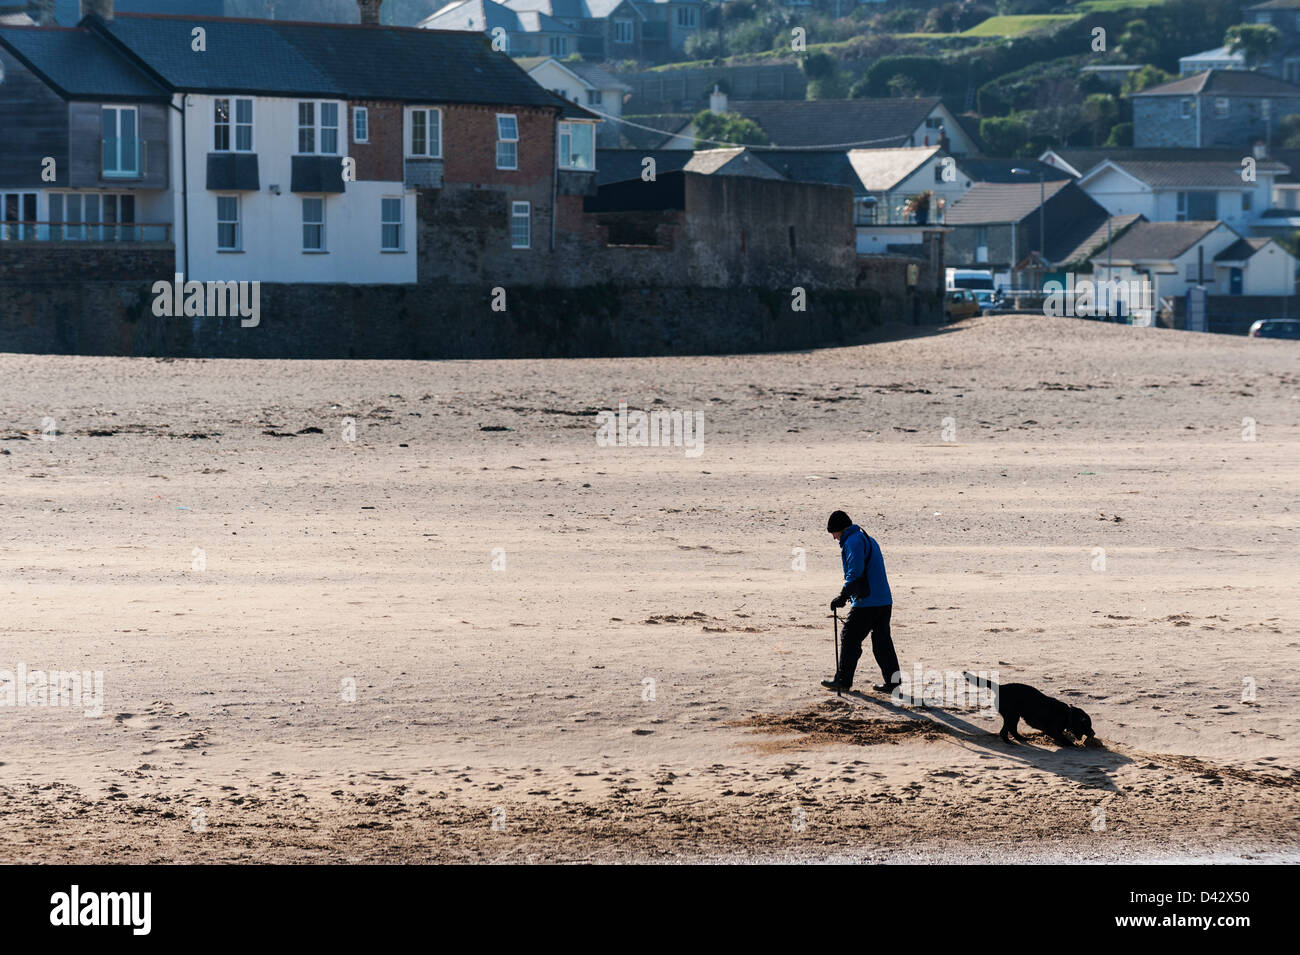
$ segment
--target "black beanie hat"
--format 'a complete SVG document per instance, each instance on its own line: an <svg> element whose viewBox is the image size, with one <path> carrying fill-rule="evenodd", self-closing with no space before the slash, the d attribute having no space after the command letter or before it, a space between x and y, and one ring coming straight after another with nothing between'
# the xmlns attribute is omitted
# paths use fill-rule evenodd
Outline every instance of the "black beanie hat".
<svg viewBox="0 0 1300 955"><path fill-rule="evenodd" d="M851 526L852 522L848 515L843 510L836 510L830 515L827 525L827 532L832 533L842 531Z"/></svg>

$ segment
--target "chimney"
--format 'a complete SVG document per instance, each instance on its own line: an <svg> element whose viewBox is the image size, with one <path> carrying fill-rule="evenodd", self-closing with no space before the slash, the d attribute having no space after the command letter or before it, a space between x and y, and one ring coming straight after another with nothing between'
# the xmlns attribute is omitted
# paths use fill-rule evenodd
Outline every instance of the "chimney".
<svg viewBox="0 0 1300 955"><path fill-rule="evenodd" d="M380 8L383 0L357 0L361 25L374 25L376 26L380 24Z"/></svg>
<svg viewBox="0 0 1300 955"><path fill-rule="evenodd" d="M56 25L54 13L55 0L28 0L27 9L29 18L38 26L52 26Z"/></svg>
<svg viewBox="0 0 1300 955"><path fill-rule="evenodd" d="M719 87L716 83L709 97L709 109L711 113L718 114L723 114L727 112L728 104L728 99L727 94L720 91Z"/></svg>
<svg viewBox="0 0 1300 955"><path fill-rule="evenodd" d="M1263 140L1257 140L1253 147L1253 154L1255 159L1260 160L1267 158L1267 143Z"/></svg>
<svg viewBox="0 0 1300 955"><path fill-rule="evenodd" d="M112 20L114 16L114 0L80 0L80 12L82 18L94 13L104 20Z"/></svg>

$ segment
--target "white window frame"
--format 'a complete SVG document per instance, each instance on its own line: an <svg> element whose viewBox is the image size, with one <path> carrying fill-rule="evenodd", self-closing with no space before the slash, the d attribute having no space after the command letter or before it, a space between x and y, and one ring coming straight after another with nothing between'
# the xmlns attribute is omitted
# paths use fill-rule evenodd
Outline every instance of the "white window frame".
<svg viewBox="0 0 1300 955"><path fill-rule="evenodd" d="M1193 118L1195 112L1194 105L1194 99L1190 98L1183 98L1180 103L1181 117L1184 119Z"/></svg>
<svg viewBox="0 0 1300 955"><path fill-rule="evenodd" d="M254 152L254 100L246 97L214 97L213 102L212 151L227 153L233 152L246 153ZM242 122L239 117L241 104L246 104L248 109L248 122ZM248 145L244 147L239 146L241 129L247 129ZM219 121L218 110L221 103L225 103L226 113L225 122ZM226 135L226 146L219 144L219 132L223 128Z"/></svg>
<svg viewBox="0 0 1300 955"><path fill-rule="evenodd" d="M563 36L553 36L548 38L548 45L549 55L556 56L568 56L568 38Z"/></svg>
<svg viewBox="0 0 1300 955"><path fill-rule="evenodd" d="M1215 101L1215 114L1216 118L1226 118L1229 114L1230 102L1227 97L1218 97Z"/></svg>
<svg viewBox="0 0 1300 955"><path fill-rule="evenodd" d="M301 206L302 236L302 252L306 254L317 254L327 252L325 196L303 196ZM308 227L315 227L319 229L319 245L314 247L308 245L307 236ZM308 220L308 202L320 202L320 216L318 220Z"/></svg>
<svg viewBox="0 0 1300 955"><path fill-rule="evenodd" d="M598 106L603 105L603 90L597 89L587 89L587 105Z"/></svg>
<svg viewBox="0 0 1300 955"><path fill-rule="evenodd" d="M406 110L404 138L405 142L405 154L407 158L418 158L439 159L443 158L443 110L437 107L413 107ZM417 113L425 117L425 152L414 151L414 139L415 125L414 118ZM431 126L430 119L436 115L436 137L429 135Z"/></svg>
<svg viewBox="0 0 1300 955"><path fill-rule="evenodd" d="M622 44L627 45L635 42L635 25L633 20L620 18L613 20L612 42L616 44Z"/></svg>
<svg viewBox="0 0 1300 955"><path fill-rule="evenodd" d="M369 143L369 128L368 107L360 106L353 106L352 111L352 142L357 143Z"/></svg>
<svg viewBox="0 0 1300 955"><path fill-rule="evenodd" d="M134 106L106 105L101 107L100 128L101 139L103 139L103 124L104 114L111 111L115 114L116 135L114 139L117 145L115 159L117 168L111 171L103 168L105 155L101 154L100 171L101 178L139 178L141 174L141 154L144 144L140 136L140 121L139 108ZM134 116L135 141L136 145L134 168L123 169L121 143L122 116L129 112ZM104 138L104 148L107 149L107 140Z"/></svg>
<svg viewBox="0 0 1300 955"><path fill-rule="evenodd" d="M531 248L531 203L526 201L512 201L510 208L510 241L512 249L526 250ZM527 234L523 244L519 244L516 233L516 224L522 221Z"/></svg>
<svg viewBox="0 0 1300 955"><path fill-rule="evenodd" d="M220 195L216 196L217 252L237 252L242 251L242 230L240 202L240 197L236 195ZM234 241L232 245L226 246L221 245L222 227L234 224ZM235 213L234 219L223 219L221 213L222 204L225 199L234 203Z"/></svg>
<svg viewBox="0 0 1300 955"><path fill-rule="evenodd" d="M593 124L562 121L557 124L557 137L558 153L557 160L560 168L581 171L594 171L596 161L596 152L595 133ZM590 166L573 165L572 160L572 135L574 127L585 127L591 130Z"/></svg>
<svg viewBox="0 0 1300 955"><path fill-rule="evenodd" d="M697 26L697 12L694 8L688 7L679 7L676 12L677 26L684 28L693 28Z"/></svg>
<svg viewBox="0 0 1300 955"><path fill-rule="evenodd" d="M501 170L517 170L519 166L519 127L517 115L513 114L496 114L496 127L497 131L496 150L496 169ZM508 120L514 127L513 136L508 136L502 120ZM503 146L511 146L505 151L506 157L513 156L513 162L508 165L503 165Z"/></svg>
<svg viewBox="0 0 1300 955"><path fill-rule="evenodd" d="M319 155L326 156L339 155L341 118L345 115L346 105L337 100L303 100L298 102L297 131L298 129L297 155ZM324 106L333 106L335 110L334 124L329 125L324 124ZM334 149L329 151L324 150L324 133L328 130L334 132ZM311 132L311 149L304 149L303 132ZM304 122L303 110L305 106L310 108L310 122Z"/></svg>
<svg viewBox="0 0 1300 955"><path fill-rule="evenodd" d="M405 252L404 205L404 199L400 196L382 196L380 204L381 212L381 252ZM397 240L395 245L390 245L386 243L387 231L391 226L396 226L397 232ZM395 204L398 215L396 222L385 218L387 208L391 207L390 204Z"/></svg>

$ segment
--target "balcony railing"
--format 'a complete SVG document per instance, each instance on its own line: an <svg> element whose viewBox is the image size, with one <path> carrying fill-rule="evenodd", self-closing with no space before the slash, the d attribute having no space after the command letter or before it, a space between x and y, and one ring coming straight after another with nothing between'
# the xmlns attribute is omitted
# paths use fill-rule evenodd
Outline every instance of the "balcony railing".
<svg viewBox="0 0 1300 955"><path fill-rule="evenodd" d="M2 221L0 225L0 241L23 242L64 242L129 243L134 242L167 243L171 241L171 223L98 223L31 221Z"/></svg>
<svg viewBox="0 0 1300 955"><path fill-rule="evenodd" d="M102 177L106 179L142 179L148 171L148 141L131 138L100 138L100 144Z"/></svg>

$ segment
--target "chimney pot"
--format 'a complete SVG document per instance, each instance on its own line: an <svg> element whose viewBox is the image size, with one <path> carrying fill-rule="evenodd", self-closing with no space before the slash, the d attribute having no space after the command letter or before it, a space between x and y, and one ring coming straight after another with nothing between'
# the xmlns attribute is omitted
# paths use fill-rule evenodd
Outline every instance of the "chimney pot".
<svg viewBox="0 0 1300 955"><path fill-rule="evenodd" d="M360 23L364 25L379 25L380 21L380 8L383 0L357 0L359 11Z"/></svg>
<svg viewBox="0 0 1300 955"><path fill-rule="evenodd" d="M52 26L56 24L54 14L55 0L29 0L27 7L30 19L39 26Z"/></svg>
<svg viewBox="0 0 1300 955"><path fill-rule="evenodd" d="M114 0L80 0L80 6L81 18L94 13L104 20L112 20L114 16Z"/></svg>

